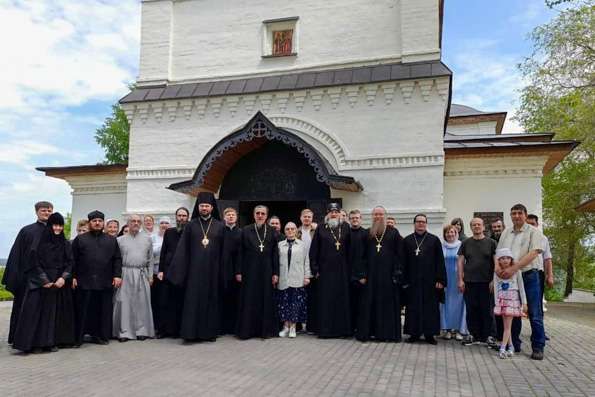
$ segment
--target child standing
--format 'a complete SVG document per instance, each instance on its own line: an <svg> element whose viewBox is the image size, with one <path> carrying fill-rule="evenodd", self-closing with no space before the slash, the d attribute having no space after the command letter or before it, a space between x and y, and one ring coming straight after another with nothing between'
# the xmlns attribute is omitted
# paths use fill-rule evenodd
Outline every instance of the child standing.
<svg viewBox="0 0 595 397"><path fill-rule="evenodd" d="M511 331L512 321L514 317L522 317L527 311L527 301L521 272L519 270L508 279L501 279L495 272L493 280L495 305L494 310L494 315L502 317L503 323L503 334L499 354L500 358L512 357L514 350L511 341ZM506 269L513 265L512 251L507 248L503 248L496 251L496 259L502 269Z"/></svg>

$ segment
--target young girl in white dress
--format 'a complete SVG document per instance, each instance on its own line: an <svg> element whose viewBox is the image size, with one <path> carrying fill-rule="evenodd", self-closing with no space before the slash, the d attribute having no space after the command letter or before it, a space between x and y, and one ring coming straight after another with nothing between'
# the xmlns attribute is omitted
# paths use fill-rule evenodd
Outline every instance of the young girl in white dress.
<svg viewBox="0 0 595 397"><path fill-rule="evenodd" d="M495 305L494 310L494 315L502 317L503 323L503 335L499 352L499 358L505 358L512 357L514 351L511 339L511 329L513 318L524 316L527 311L527 302L521 270L517 272L507 279L501 279L495 272L493 280ZM507 248L503 248L496 251L496 259L503 270L513 265L513 261L512 251Z"/></svg>

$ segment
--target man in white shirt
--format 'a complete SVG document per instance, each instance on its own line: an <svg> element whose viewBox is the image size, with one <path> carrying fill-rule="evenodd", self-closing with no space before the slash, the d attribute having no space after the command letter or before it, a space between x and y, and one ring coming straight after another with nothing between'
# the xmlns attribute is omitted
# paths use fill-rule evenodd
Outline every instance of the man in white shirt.
<svg viewBox="0 0 595 397"><path fill-rule="evenodd" d="M527 208L521 204L516 204L511 209L510 214L513 226L504 230L499 240L498 249L505 248L510 248L514 256L514 264L506 269L502 269L496 260L495 271L500 278L509 278L518 271L522 271L525 290L527 296L529 317L532 330L531 340L533 352L531 358L535 360L543 360L543 352L545 345L545 336L543 320L542 299L542 291L539 274L542 265L540 257L543 252L544 236L538 229L526 223L527 219ZM520 338L521 324L521 320L513 321L512 337L515 350L520 352L521 344Z"/></svg>

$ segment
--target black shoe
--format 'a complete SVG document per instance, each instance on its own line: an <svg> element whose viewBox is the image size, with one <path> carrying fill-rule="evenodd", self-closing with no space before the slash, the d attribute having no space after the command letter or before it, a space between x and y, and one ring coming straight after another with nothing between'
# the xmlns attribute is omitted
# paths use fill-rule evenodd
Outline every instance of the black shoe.
<svg viewBox="0 0 595 397"><path fill-rule="evenodd" d="M121 344L122 343L126 342L130 339L126 338L118 338L118 340Z"/></svg>
<svg viewBox="0 0 595 397"><path fill-rule="evenodd" d="M425 337L425 341L429 344L433 345L437 345L437 341L436 340L433 336L428 336L430 337Z"/></svg>
<svg viewBox="0 0 595 397"><path fill-rule="evenodd" d="M536 360L540 361L544 359L544 353L541 351L533 351L532 355L531 353L531 358L532 360Z"/></svg>
<svg viewBox="0 0 595 397"><path fill-rule="evenodd" d="M79 343L74 343L76 344L72 345L72 348L80 348L81 346L81 344Z"/></svg>
<svg viewBox="0 0 595 397"><path fill-rule="evenodd" d="M521 353L522 351L521 347L519 346L514 346L514 352L517 353Z"/></svg>
<svg viewBox="0 0 595 397"><path fill-rule="evenodd" d="M137 336L137 340L142 341L144 341L148 338L145 336Z"/></svg>
<svg viewBox="0 0 595 397"><path fill-rule="evenodd" d="M404 342L409 343L414 343L418 341L419 341L419 337L417 336L411 336Z"/></svg>
<svg viewBox="0 0 595 397"><path fill-rule="evenodd" d="M47 348L47 351L50 352L57 352L59 351L58 347L54 346L52 347Z"/></svg>
<svg viewBox="0 0 595 397"><path fill-rule="evenodd" d="M469 346L473 344L474 342L473 337L471 335L467 335L469 336L465 337L463 341L461 342L463 346Z"/></svg>

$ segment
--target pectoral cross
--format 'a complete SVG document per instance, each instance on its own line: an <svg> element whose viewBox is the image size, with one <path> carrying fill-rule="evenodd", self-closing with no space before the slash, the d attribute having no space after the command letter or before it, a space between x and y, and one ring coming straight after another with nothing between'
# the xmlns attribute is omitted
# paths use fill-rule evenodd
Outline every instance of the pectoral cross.
<svg viewBox="0 0 595 397"><path fill-rule="evenodd" d="M421 251L419 248L416 248L415 253L416 256L418 256Z"/></svg>
<svg viewBox="0 0 595 397"><path fill-rule="evenodd" d="M338 241L336 241L335 245L338 252L340 249L341 243Z"/></svg>
<svg viewBox="0 0 595 397"><path fill-rule="evenodd" d="M260 252L263 252L264 248L264 244L262 243L260 243L259 248L260 248Z"/></svg>
<svg viewBox="0 0 595 397"><path fill-rule="evenodd" d="M379 253L382 246L379 242L376 246L377 252Z"/></svg>

